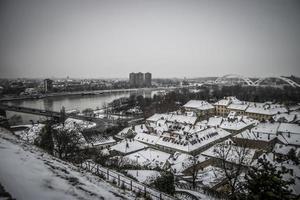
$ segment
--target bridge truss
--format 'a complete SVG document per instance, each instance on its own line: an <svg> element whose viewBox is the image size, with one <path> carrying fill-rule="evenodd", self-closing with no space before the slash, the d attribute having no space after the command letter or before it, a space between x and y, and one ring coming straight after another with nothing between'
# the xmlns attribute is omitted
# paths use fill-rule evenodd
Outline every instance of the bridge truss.
<svg viewBox="0 0 300 200"><path fill-rule="evenodd" d="M260 86L263 81L270 79L276 79L281 80L293 87L300 87L300 84L299 84L292 80L288 78L281 76L275 77L277 76L272 77L269 77L261 78L256 81L255 82L251 80L247 77L241 76L242 75L232 74L227 74L227 75L220 77L219 77L215 80L215 84L219 84L223 81L227 79L233 78L237 78L242 80L249 86Z"/></svg>

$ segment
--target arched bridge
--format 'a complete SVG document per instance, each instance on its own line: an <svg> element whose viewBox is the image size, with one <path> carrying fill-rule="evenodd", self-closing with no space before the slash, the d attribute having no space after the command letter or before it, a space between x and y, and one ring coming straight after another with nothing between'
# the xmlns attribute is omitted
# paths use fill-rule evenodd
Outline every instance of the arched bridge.
<svg viewBox="0 0 300 200"><path fill-rule="evenodd" d="M293 87L300 87L300 84L299 84L292 80L288 78L282 76L274 77L269 77L261 78L256 81L255 82L251 80L247 77L241 76L242 75L232 74L228 74L221 77L218 77L215 81L216 84L218 84L220 83L224 80L232 78L237 78L243 80L247 85L252 86L257 86L261 85L262 82L269 79L278 79L283 81Z"/></svg>
<svg viewBox="0 0 300 200"><path fill-rule="evenodd" d="M221 81L232 78L238 78L242 80L248 85L252 85L254 84L253 81L252 81L248 78L240 75L234 74L228 74L221 77L218 77L215 81L216 85L217 84L221 83Z"/></svg>
<svg viewBox="0 0 300 200"><path fill-rule="evenodd" d="M295 87L300 87L300 84L299 84L292 80L282 76L277 76L279 77L269 77L258 79L258 80L254 82L254 85L258 86L264 81L270 79L278 79L283 81L289 84L290 86Z"/></svg>

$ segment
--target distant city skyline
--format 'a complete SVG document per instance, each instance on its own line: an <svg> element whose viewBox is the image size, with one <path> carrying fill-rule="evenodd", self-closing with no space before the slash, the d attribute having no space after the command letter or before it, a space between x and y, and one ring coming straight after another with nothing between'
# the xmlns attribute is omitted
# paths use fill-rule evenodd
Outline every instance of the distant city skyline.
<svg viewBox="0 0 300 200"><path fill-rule="evenodd" d="M230 0L226 1L208 0L167 1L161 0L148 1L144 0L115 1L93 0L53 0L49 1L31 0L0 0L0 78L62 78L68 76L72 78L128 78L128 74L132 72L151 72L153 78L178 78L215 77L230 74L237 74L248 77L288 76L293 75L300 77L300 25L300 0Z"/></svg>

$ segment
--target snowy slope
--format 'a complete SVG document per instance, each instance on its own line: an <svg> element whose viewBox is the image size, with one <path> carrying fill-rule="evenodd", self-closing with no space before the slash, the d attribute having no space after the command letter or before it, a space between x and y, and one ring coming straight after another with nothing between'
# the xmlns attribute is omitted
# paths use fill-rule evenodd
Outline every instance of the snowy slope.
<svg viewBox="0 0 300 200"><path fill-rule="evenodd" d="M84 173L80 172L78 168L72 165L62 161L45 153L36 147L26 144L19 140L4 129L0 127L0 182L9 193L15 198L19 200L26 199L24 200L32 199L30 200L65 199L113 199L133 199L135 198L132 193L125 193L107 183L102 181L97 177L85 172Z"/></svg>

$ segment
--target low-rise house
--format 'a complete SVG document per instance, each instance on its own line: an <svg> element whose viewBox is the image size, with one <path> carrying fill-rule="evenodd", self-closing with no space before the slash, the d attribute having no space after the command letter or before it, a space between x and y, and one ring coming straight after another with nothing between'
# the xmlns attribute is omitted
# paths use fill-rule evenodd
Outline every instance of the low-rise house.
<svg viewBox="0 0 300 200"><path fill-rule="evenodd" d="M84 137L86 141L89 146L94 148L101 149L101 150L107 148L108 148L116 144L117 143L116 140L114 140L112 136L108 136L96 133L87 133L89 134L83 133Z"/></svg>
<svg viewBox="0 0 300 200"><path fill-rule="evenodd" d="M236 113L232 111L231 111L228 116L227 118L224 118L220 126L220 128L221 128L233 134L237 134L242 132L247 129L251 129L254 125L258 123L258 121L247 117L248 116L236 116Z"/></svg>
<svg viewBox="0 0 300 200"><path fill-rule="evenodd" d="M197 113L198 118L199 117L205 116L209 116L213 115L215 110L213 105L212 105L206 101L198 100L191 100L184 105L182 106L188 111L192 111L196 113Z"/></svg>
<svg viewBox="0 0 300 200"><path fill-rule="evenodd" d="M208 120L207 125L210 127L220 127L220 126L223 121L223 117L213 116L215 117L210 117Z"/></svg>
<svg viewBox="0 0 300 200"><path fill-rule="evenodd" d="M207 166L200 170L198 171L197 178L197 182L198 182L205 187L213 189L217 189L221 186L225 184L227 180L225 176L224 170L218 167L214 166Z"/></svg>
<svg viewBox="0 0 300 200"><path fill-rule="evenodd" d="M296 124L288 123L280 123L278 130L278 133L285 133L296 134L300 135L300 125Z"/></svg>
<svg viewBox="0 0 300 200"><path fill-rule="evenodd" d="M270 120L274 115L287 112L287 109L282 105L277 104L273 104L269 102L263 103L257 103L251 102L250 104L249 102L249 106L246 110L246 115L257 120L262 121Z"/></svg>
<svg viewBox="0 0 300 200"><path fill-rule="evenodd" d="M275 122L286 123L291 123L297 119L297 115L296 114L286 113L279 113L281 114L277 114L272 117L273 118Z"/></svg>
<svg viewBox="0 0 300 200"><path fill-rule="evenodd" d="M236 135L232 138L234 142L240 145L245 145L251 148L261 149L270 151L273 147L277 140L277 136L275 134L265 133L256 132L251 130L246 130Z"/></svg>
<svg viewBox="0 0 300 200"><path fill-rule="evenodd" d="M256 156L256 151L258 150L250 148L238 146L230 139L227 140L221 143L216 144L210 148L203 152L201 154L210 158L214 160L213 161L214 165L218 166L221 160L223 160L230 164L235 165L250 166L253 160Z"/></svg>
<svg viewBox="0 0 300 200"><path fill-rule="evenodd" d="M224 116L228 114L228 110L227 108L230 103L231 103L230 99L226 98L225 98L223 99L222 99L218 101L215 103L214 103L216 114L219 115Z"/></svg>
<svg viewBox="0 0 300 200"><path fill-rule="evenodd" d="M125 128L115 135L114 137L118 139L122 140L126 138L131 138L135 136L136 134L136 132L134 132L132 127L127 127Z"/></svg>
<svg viewBox="0 0 300 200"><path fill-rule="evenodd" d="M288 159L289 153L292 151L290 150L294 150L295 154L296 157L300 158L300 148L297 148L293 146L281 144L280 143L276 143L274 146L273 151L272 151L276 158L276 159L283 160L288 160L289 158Z"/></svg>
<svg viewBox="0 0 300 200"><path fill-rule="evenodd" d="M282 143L287 145L291 145L296 147L300 147L300 125L296 124L285 123L281 123L279 126L277 136L278 134L278 140Z"/></svg>
<svg viewBox="0 0 300 200"><path fill-rule="evenodd" d="M156 144L159 139L159 136L157 135L147 133L143 133L141 132L137 134L134 138L136 140L143 143L153 147L155 147Z"/></svg>
<svg viewBox="0 0 300 200"><path fill-rule="evenodd" d="M144 144L133 139L125 139L110 147L110 150L116 154L123 155L128 155L128 154L136 152L143 149L147 148L148 146Z"/></svg>
<svg viewBox="0 0 300 200"><path fill-rule="evenodd" d="M249 105L245 102L241 102L237 103L232 103L227 107L228 111L229 112L233 111L237 113L239 115L245 115L245 112Z"/></svg>
<svg viewBox="0 0 300 200"><path fill-rule="evenodd" d="M228 106L232 103L235 104L239 104L242 102L235 97L231 96L228 97L223 97L225 98L218 101L215 103L214 103L216 114L219 115L224 116L228 114L229 112Z"/></svg>
<svg viewBox="0 0 300 200"><path fill-rule="evenodd" d="M159 138L156 143L156 147L168 152L173 153L177 152L177 151L193 155L196 155L213 145L226 139L232 134L220 128L209 128L202 131L196 132L192 134L186 134L182 135L168 132L163 133Z"/></svg>
<svg viewBox="0 0 300 200"><path fill-rule="evenodd" d="M167 166L166 165L168 159L171 155L165 152L160 151L155 149L150 148L146 148L148 149L141 150L137 152L124 156L124 159L126 159L130 161L130 163L134 165L135 164L144 167L152 169L158 168L163 169Z"/></svg>
<svg viewBox="0 0 300 200"><path fill-rule="evenodd" d="M195 167L199 169L201 169L209 165L210 165L210 163L208 158L201 155L194 156L187 154L179 152L175 152L168 160L168 162L173 173L177 175L189 175L193 167Z"/></svg>

